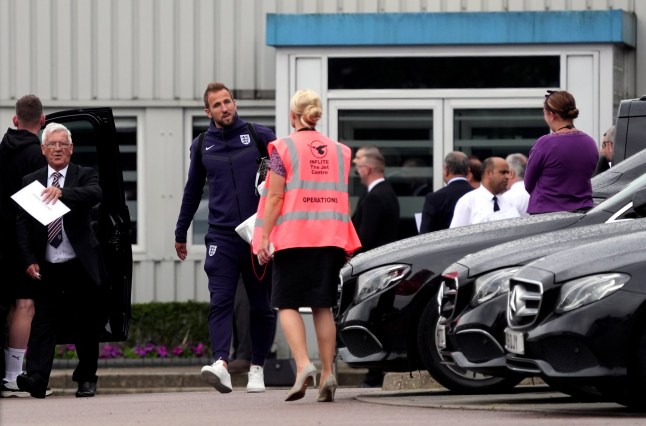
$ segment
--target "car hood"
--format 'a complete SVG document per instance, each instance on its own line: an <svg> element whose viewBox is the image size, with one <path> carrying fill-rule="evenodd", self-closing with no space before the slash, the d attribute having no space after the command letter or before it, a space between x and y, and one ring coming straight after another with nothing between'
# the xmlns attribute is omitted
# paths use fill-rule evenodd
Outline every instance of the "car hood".
<svg viewBox="0 0 646 426"><path fill-rule="evenodd" d="M469 270L468 276L473 277L489 271L511 266L520 265L537 258L546 256L556 252L565 250L593 242L610 238L617 235L646 231L646 219L637 219L605 224L599 224L552 232L512 241L468 255L456 262ZM445 270L447 271L458 270L453 265Z"/></svg>
<svg viewBox="0 0 646 426"><path fill-rule="evenodd" d="M378 266L395 263L404 263L415 264L419 262L426 268L438 273L442 272L446 266L469 253L524 236L556 230L571 225L586 215L579 213L560 212L532 216L525 218L520 218L496 221L432 232L397 241L360 254L349 261L342 271L342 275L356 275Z"/></svg>
<svg viewBox="0 0 646 426"><path fill-rule="evenodd" d="M555 284L583 276L598 273L615 271L627 265L646 262L646 231L642 231L613 237L556 253L536 260L519 270L513 278L518 278L528 275L536 276L539 269L553 275Z"/></svg>

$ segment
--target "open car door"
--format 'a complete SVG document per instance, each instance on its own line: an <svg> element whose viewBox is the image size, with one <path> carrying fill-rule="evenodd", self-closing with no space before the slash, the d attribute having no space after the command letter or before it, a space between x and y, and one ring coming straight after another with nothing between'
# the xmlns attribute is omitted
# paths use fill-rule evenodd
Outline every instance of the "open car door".
<svg viewBox="0 0 646 426"><path fill-rule="evenodd" d="M47 115L46 123L55 122L65 125L71 132L74 145L73 162L83 166L94 167L98 172L100 184L103 194L103 201L96 207L93 226L100 244L108 275L107 281L103 283L104 293L102 311L107 315L104 330L100 338L101 342L111 342L127 340L131 315L132 253L130 238L130 218L125 199L123 179L119 151L119 145L111 108L92 108L90 109L68 110ZM71 337L64 324L58 334L58 343L71 343Z"/></svg>

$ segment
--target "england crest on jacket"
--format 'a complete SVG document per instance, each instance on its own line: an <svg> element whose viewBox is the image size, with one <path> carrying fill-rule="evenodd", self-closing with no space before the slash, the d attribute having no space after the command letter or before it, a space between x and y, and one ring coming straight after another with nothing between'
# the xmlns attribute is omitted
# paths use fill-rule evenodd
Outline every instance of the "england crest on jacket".
<svg viewBox="0 0 646 426"><path fill-rule="evenodd" d="M240 137L241 141L243 145L248 145L251 141L250 135L248 134L241 134Z"/></svg>

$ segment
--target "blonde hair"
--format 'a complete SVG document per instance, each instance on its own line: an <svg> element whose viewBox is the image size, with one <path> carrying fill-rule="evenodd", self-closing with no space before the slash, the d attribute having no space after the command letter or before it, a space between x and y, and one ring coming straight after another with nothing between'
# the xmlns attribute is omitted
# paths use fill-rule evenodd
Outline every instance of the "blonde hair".
<svg viewBox="0 0 646 426"><path fill-rule="evenodd" d="M320 97L317 93L308 89L297 91L292 98L290 104L290 109L299 119L302 124L307 127L315 127L322 115L322 105Z"/></svg>

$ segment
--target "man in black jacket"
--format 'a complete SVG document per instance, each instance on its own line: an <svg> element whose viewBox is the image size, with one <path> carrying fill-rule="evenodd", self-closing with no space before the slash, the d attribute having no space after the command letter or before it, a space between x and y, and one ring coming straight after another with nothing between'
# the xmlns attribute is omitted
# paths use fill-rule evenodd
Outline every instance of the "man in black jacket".
<svg viewBox="0 0 646 426"><path fill-rule="evenodd" d="M400 213L400 206L396 195L389 182L385 180L385 160L378 148L374 146L364 146L357 151L353 160L356 172L360 177L362 183L367 189L367 193L360 197L356 209L352 216L352 221L363 246L355 254L373 249L396 240Z"/></svg>
<svg viewBox="0 0 646 426"><path fill-rule="evenodd" d="M42 155L38 133L45 121L41 100L34 95L25 95L17 101L13 121L15 129L9 128L0 143L0 236L0 269L3 275L3 284L0 288L0 347L4 347L4 352L0 357L3 362L0 373L4 374L0 391L0 397L30 396L18 389L15 382L16 378L23 370L23 361L29 337L31 322L34 315L33 293L21 264L17 248L15 224L18 210L17 205L10 197L22 187L22 177L46 165L46 158ZM8 339L3 338L7 318L8 320Z"/></svg>
<svg viewBox="0 0 646 426"><path fill-rule="evenodd" d="M389 182L385 180L385 160L379 149L375 146L365 146L358 149L353 160L356 172L360 177L362 183L367 189L367 193L360 197L352 219L355 228L362 246L355 254L373 249L396 240L397 236L400 213L400 206L396 195ZM384 373L379 370L370 369L366 375L362 384L363 387L380 387L383 382Z"/></svg>
<svg viewBox="0 0 646 426"><path fill-rule="evenodd" d="M467 181L467 175L469 171L469 160L466 154L458 151L448 153L444 160L443 178L446 186L437 191L427 195L425 201L422 214L420 233L425 233L449 228L457 201L465 194L475 188Z"/></svg>
<svg viewBox="0 0 646 426"><path fill-rule="evenodd" d="M49 165L24 177L23 187L37 181L45 187L41 193L42 201L48 205L61 201L71 210L62 217L45 226L21 209L19 213L17 225L17 237L23 267L35 287L35 315L32 323L26 372L17 377L17 386L37 398L44 398L53 363L55 346L57 341L57 324L62 323L70 326L79 361L72 377L78 384L77 397L93 397L96 391L100 328L104 319L100 312L101 284L106 275L98 241L92 229L91 220L91 209L103 199L97 171L92 168L79 166L70 162L73 149L71 133L65 126L51 122L43 131L41 147Z"/></svg>

